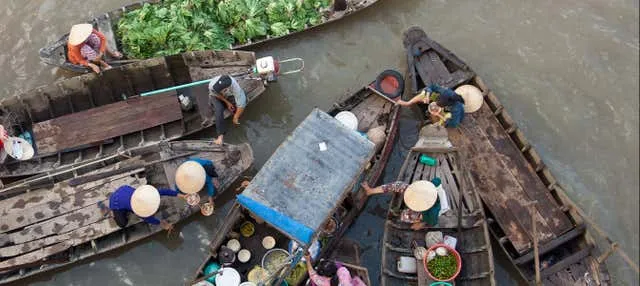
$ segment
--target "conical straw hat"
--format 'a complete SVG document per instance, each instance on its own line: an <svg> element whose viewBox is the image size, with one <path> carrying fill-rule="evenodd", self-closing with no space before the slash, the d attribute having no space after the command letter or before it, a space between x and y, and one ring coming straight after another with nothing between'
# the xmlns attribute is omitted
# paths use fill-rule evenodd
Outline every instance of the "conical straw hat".
<svg viewBox="0 0 640 286"><path fill-rule="evenodd" d="M131 198L131 206L134 213L139 216L144 218L149 217L155 214L159 208L160 204L160 195L157 189L150 185L142 185L135 190Z"/></svg>
<svg viewBox="0 0 640 286"><path fill-rule="evenodd" d="M68 43L73 46L79 45L80 44L87 40L87 39L91 34L93 31L93 26L90 24L85 24L77 24L73 26L72 27L69 34Z"/></svg>
<svg viewBox="0 0 640 286"><path fill-rule="evenodd" d="M462 96L465 102L464 107L465 113L471 113L475 112L480 109L483 103L483 96L481 90L476 87L472 85L462 85L455 90L456 93Z"/></svg>
<svg viewBox="0 0 640 286"><path fill-rule="evenodd" d="M206 173L204 169L201 165L194 161L186 161L179 166L176 172L175 180L176 184L180 191L189 194L196 193L200 191L205 185Z"/></svg>
<svg viewBox="0 0 640 286"><path fill-rule="evenodd" d="M427 210L431 208L435 203L437 199L437 193L435 185L431 182L422 180L414 182L405 190L404 195L404 202L411 210L419 212Z"/></svg>

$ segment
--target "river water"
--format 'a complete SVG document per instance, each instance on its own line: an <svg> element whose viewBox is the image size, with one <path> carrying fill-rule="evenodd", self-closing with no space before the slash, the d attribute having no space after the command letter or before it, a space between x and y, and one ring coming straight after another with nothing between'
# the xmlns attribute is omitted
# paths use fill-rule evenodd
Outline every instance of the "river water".
<svg viewBox="0 0 640 286"><path fill-rule="evenodd" d="M465 0L453 1L382 0L375 6L340 22L254 49L260 55L273 55L281 58L302 57L306 63L305 73L282 78L249 107L240 127L231 132L228 143L251 141L256 157L254 172L264 163L279 144L314 107L326 109L336 100L372 80L382 70L392 68L404 71L406 65L401 40L402 30L413 25L421 25L430 36L466 60L494 91L575 202L619 243L634 260L638 261L638 160L638 101L639 37L637 0L567 0L563 1ZM206 219L197 218L181 226L181 237L168 239L161 235L114 253L25 281L37 285L178 285L189 279L205 255L205 246L223 215ZM3 0L0 17L0 96L7 96L48 83L68 75L39 63L37 51L48 42L54 41L77 21L127 4L131 0ZM363 263L370 269L374 281L379 275L379 243L387 198L379 197L373 199L348 235L361 241ZM416 123L413 112L403 110L401 125L401 137L383 179L387 183L395 178L406 150L415 140ZM638 277L615 254L608 262L616 285L638 285ZM497 255L499 285L519 284L504 259ZM196 137L210 138L214 131L206 131Z"/></svg>

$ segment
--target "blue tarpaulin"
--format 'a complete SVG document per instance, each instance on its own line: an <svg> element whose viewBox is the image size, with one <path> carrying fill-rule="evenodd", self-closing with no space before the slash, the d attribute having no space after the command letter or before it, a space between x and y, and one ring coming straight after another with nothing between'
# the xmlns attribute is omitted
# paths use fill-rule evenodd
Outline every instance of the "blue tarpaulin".
<svg viewBox="0 0 640 286"><path fill-rule="evenodd" d="M307 246L325 221L333 212L353 186L374 154L374 144L355 131L349 129L329 115L315 108L311 113L278 148L254 178L251 183L238 199L240 204L303 245Z"/></svg>

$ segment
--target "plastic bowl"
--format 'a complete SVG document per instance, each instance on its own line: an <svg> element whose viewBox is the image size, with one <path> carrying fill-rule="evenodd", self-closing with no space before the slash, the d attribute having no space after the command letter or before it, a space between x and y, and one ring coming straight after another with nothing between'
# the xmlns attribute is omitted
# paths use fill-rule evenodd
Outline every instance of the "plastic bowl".
<svg viewBox="0 0 640 286"><path fill-rule="evenodd" d="M440 243L432 246L428 249L427 253L430 251L434 251L434 253L436 248L442 247L446 248L448 252L453 254L456 259L457 263L457 269L453 276L448 279L443 280L435 278L429 271L428 267L427 256L426 254L423 258L423 266L427 274L432 280L440 282L449 282L454 280L459 274L461 270L462 264L461 257L460 255L456 250L445 244Z"/></svg>

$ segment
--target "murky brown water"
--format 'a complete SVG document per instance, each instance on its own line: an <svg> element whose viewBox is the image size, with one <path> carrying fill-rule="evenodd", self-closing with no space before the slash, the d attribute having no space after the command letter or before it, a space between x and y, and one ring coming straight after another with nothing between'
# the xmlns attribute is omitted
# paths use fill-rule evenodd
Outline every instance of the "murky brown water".
<svg viewBox="0 0 640 286"><path fill-rule="evenodd" d="M457 1L381 0L376 6L335 24L255 49L260 55L305 58L307 67L302 75L283 78L249 108L241 127L233 131L230 142L250 141L255 151L257 167L261 166L286 135L316 106L324 109L341 96L372 80L382 69L395 68L404 71L405 61L401 41L402 30L413 25L420 25L434 38L466 60L496 93L574 200L623 246L634 260L638 261L638 141L638 84L639 55L638 1L610 0L521 1L505 0L483 1ZM123 0L98 1L46 0L3 0L0 10L0 80L3 84L0 97L48 83L65 75L39 63L36 51L48 42L53 41L79 19L86 19L95 14L117 8L131 1ZM195 219L183 227L183 239L167 240L161 236L106 257L71 267L57 273L44 275L27 281L39 285L178 285L190 277L204 255L207 241L214 229L216 219ZM386 208L385 198L376 198L349 235L364 240L363 261L377 277L381 225L375 223L381 208ZM614 255L609 266L618 283L638 285L638 277ZM403 143L409 146L415 122L407 112L403 115ZM384 180L393 181L403 154L399 144ZM499 268L500 284L515 284L507 272ZM212 136L212 131L199 137Z"/></svg>

